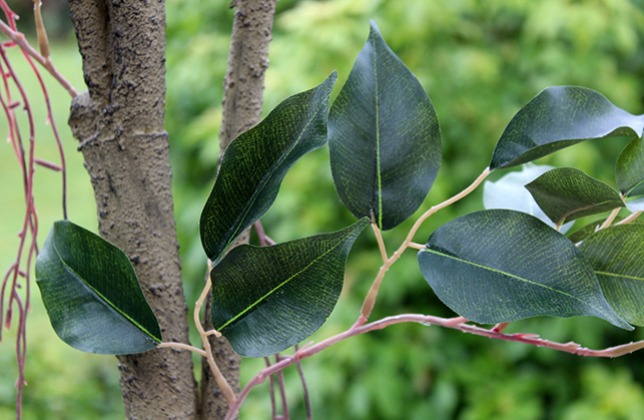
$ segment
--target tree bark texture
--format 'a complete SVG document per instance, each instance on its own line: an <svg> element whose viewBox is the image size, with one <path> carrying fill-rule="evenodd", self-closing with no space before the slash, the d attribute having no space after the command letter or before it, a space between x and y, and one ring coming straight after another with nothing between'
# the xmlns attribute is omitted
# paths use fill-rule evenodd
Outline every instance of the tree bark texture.
<svg viewBox="0 0 644 420"><path fill-rule="evenodd" d="M236 8L234 19L224 87L223 117L220 135L220 160L231 141L238 135L255 125L260 120L263 97L265 72L268 67L268 54L277 0L234 0L230 6ZM201 406L203 419L219 419L224 417L228 409L228 402L221 397L221 393L205 361L202 361ZM222 337L215 339L212 335L210 341L216 362L232 388L237 392L239 388L239 371L240 357L235 354L227 340ZM210 321L210 298L205 309L204 322L208 330L212 328ZM238 239L237 244L249 241L247 232Z"/></svg>
<svg viewBox="0 0 644 420"><path fill-rule="evenodd" d="M94 190L101 235L122 249L131 259L145 295L158 319L164 340L188 343L187 308L183 292L171 193L168 136L163 127L165 103L165 13L163 0L69 0L71 15L83 61L83 71L88 90L73 100L69 122L84 157ZM197 417L197 397L191 353L162 348L139 354L118 357L122 392L127 417L131 419L193 419Z"/></svg>

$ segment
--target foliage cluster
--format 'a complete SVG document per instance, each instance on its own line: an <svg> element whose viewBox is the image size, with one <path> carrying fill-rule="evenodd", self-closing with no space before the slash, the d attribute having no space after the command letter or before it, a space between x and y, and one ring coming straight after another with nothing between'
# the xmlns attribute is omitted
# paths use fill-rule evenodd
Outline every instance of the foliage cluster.
<svg viewBox="0 0 644 420"><path fill-rule="evenodd" d="M273 107L279 99L309 87L337 68L342 83L365 36L368 18L375 17L396 52L431 94L439 116L444 139L444 170L439 174L428 202L435 203L457 192L487 163L495 142L512 114L546 85L578 83L606 93L616 104L635 113L642 113L641 60L637 59L641 43L644 18L635 1L478 2L474 1L403 2L334 0L325 2L289 1L279 2L267 82L265 110ZM325 417L341 415L332 407L353 407L351 417L364 418L380 413L450 416L460 413L470 418L516 413L520 405L521 418L537 418L548 414L562 415L574 400L586 408L596 405L582 384L587 372L597 371L596 361L551 355L518 346L486 342L440 330L422 331L401 327L352 340L356 341L306 362L307 373L320 385L313 398ZM231 15L215 7L204 10L194 1L177 2L177 12L169 14L169 88L167 121L175 153L175 179L184 266L189 271L201 258L201 245L195 241L194 220L199 214L215 169L216 142L203 141L218 132L219 106ZM349 214L339 210L323 150L303 158L287 176L277 204L263 219L276 239L288 240L325 230L334 230L351 222ZM430 305L443 315L450 313L421 285L411 260L392 269L393 282L384 285L374 316L400 311L419 311ZM353 296L364 295L377 260L372 252L375 242L359 238L341 306L347 310L335 311L321 333L326 335L354 321L352 317L360 303ZM543 319L520 322L523 329L540 332L556 339L573 339L598 347L630 338L588 318L563 322ZM540 161L557 166L576 166L609 183L615 174L612 165L624 143L602 142L590 146L580 145ZM641 407L644 396L636 358L615 361L607 375L623 378L635 396L631 408ZM482 208L476 197L437 214L424 233L464 212ZM260 365L246 362L244 371L255 372ZM203 272L187 272L197 285ZM489 398L476 398L481 387L489 393ZM374 342L400 342L383 349ZM491 359L498 363L498 370L490 372ZM380 366L379 372L369 372L369 366ZM501 373L512 367L514 376ZM526 391L509 395L509 389ZM357 388L348 393L339 390Z"/></svg>
<svg viewBox="0 0 644 420"><path fill-rule="evenodd" d="M313 2L281 1L267 87L267 110L280 98L310 86L335 67L345 76L364 37L367 19L375 15L394 48L431 91L443 124L449 180L441 173L434 188L432 202L457 192L483 164L510 115L545 85L562 83L587 85L606 93L622 107L641 113L641 87L635 77L643 64L636 59L641 37L642 17L632 2L497 2L493 5L471 1L449 2L425 2L343 1ZM537 418L549 414L570 418L592 412L595 416L635 418L644 405L637 360L615 362L609 370L591 361L500 343L492 343L435 329L419 331L413 327L400 328L354 339L352 343L306 363L307 372L317 384L313 404L327 416L349 415L354 418L401 415L476 418ZM202 257L200 246L187 240L195 238L194 226L213 175L219 117L220 81L223 76L230 14L225 12L226 4L208 5L196 1L169 2L169 87L167 124L173 138L176 191L185 267L198 267ZM335 193L321 152L305 158L286 179L290 190L280 197L281 203L267 215L267 225L286 226L270 232L283 241L317 231L336 229L352 218L333 204ZM625 336L594 320L584 319L568 323L540 320L523 322L523 328L544 333L554 339L574 339L597 347L624 340ZM399 282L385 288L381 301L383 313L395 308L412 311L432 305L448 313L419 283L403 270L393 274ZM614 170L599 163L605 154L616 157L621 146L601 144L554 156L549 163L581 167L610 181ZM374 246L367 240L358 241L357 268L350 275L348 288L363 293L375 261L359 250ZM335 313L323 334L352 322L357 303L346 297L347 314ZM197 269L189 275L197 285L204 274ZM478 205L474 199L459 209L473 210ZM591 32L588 19L606 30ZM607 380L615 386L615 392L603 393ZM452 219L455 213L445 213L436 222ZM375 346L384 340L392 345ZM630 396L618 402L617 395ZM257 371L251 363L246 370ZM503 372L513 368L513 376ZM335 366L331 373L326 363Z"/></svg>

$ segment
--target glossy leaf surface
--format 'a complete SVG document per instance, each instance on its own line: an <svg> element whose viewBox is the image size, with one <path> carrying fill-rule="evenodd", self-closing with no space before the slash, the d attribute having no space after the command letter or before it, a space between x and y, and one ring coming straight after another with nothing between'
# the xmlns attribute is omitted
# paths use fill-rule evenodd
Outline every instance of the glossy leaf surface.
<svg viewBox="0 0 644 420"><path fill-rule="evenodd" d="M244 245L234 248L211 272L213 302L212 317L213 324L230 342L234 350L241 355L251 357L262 357L280 352L300 342L315 332L327 319L339 298L343 283L345 261L354 241L368 223L368 219L364 218L343 230L267 247L259 247Z"/></svg>
<svg viewBox="0 0 644 420"><path fill-rule="evenodd" d="M632 196L644 195L644 138L639 138L632 141L628 144L619 156L616 167L616 174L617 184L621 192L627 197Z"/></svg>
<svg viewBox="0 0 644 420"><path fill-rule="evenodd" d="M601 94L588 88L569 86L556 86L545 89L520 110L512 119L504 131L494 151L490 167L494 169L510 167L531 161L582 141L617 136L641 137L644 126L644 116L635 116L615 106Z"/></svg>
<svg viewBox="0 0 644 420"><path fill-rule="evenodd" d="M420 251L418 256L421 272L441 300L456 313L470 320L481 323L508 322L536 316L568 317L586 315L600 317L621 328L632 329L611 307L604 297L592 267L569 240L537 219L524 213L507 210L487 210L469 214L443 225L430 236L426 249Z"/></svg>
<svg viewBox="0 0 644 420"><path fill-rule="evenodd" d="M579 248L583 255L589 260L595 271L607 300L622 317L632 324L639 326L644 326L644 225L631 224L616 226L600 231L586 238Z"/></svg>
<svg viewBox="0 0 644 420"><path fill-rule="evenodd" d="M357 217L370 217L383 229L393 228L414 213L427 195L437 175L441 161L441 145L440 132L436 114L429 98L416 78L385 43L373 22L368 40L358 56L349 77L331 108L329 120L329 138L331 167L336 188L344 204Z"/></svg>
<svg viewBox="0 0 644 420"><path fill-rule="evenodd" d="M483 204L485 209L506 209L520 211L532 215L552 227L556 224L544 213L525 186L526 185L547 171L554 169L554 167L546 165L535 165L531 163L526 163L520 172L509 172L496 181L485 181L483 188ZM564 233L574 224L571 222L561 227L560 232Z"/></svg>
<svg viewBox="0 0 644 420"><path fill-rule="evenodd" d="M337 75L333 73L325 82L315 88L293 96L282 102L260 123L238 137L230 144L223 157L220 170L211 193L201 214L200 229L202 244L206 253L210 259L216 261L237 236L261 217L273 203L278 193L282 180L292 165L303 155L326 144L329 97Z"/></svg>
<svg viewBox="0 0 644 420"><path fill-rule="evenodd" d="M525 186L535 200L552 221L558 224L585 216L600 213L625 206L618 192L608 185L596 179L589 176L582 171L574 168L557 168L545 173Z"/></svg>
<svg viewBox="0 0 644 420"><path fill-rule="evenodd" d="M68 221L60 221L55 223L37 259L36 266L36 281L40 289L44 304L55 332L67 344L82 351L105 354L129 354L143 352L154 348L161 340L161 332L156 318L144 297L129 258L118 248L96 235Z"/></svg>

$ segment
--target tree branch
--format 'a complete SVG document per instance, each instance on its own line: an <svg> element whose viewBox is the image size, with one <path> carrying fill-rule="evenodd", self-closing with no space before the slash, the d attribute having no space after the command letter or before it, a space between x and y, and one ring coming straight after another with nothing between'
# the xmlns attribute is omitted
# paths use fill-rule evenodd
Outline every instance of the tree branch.
<svg viewBox="0 0 644 420"><path fill-rule="evenodd" d="M266 378L321 351L349 338L369 332L386 328L390 326L402 323L417 323L428 326L435 325L458 330L467 333L485 337L528 344L583 356L612 358L622 356L644 349L644 340L599 350L587 349L574 342L562 343L553 342L539 337L537 335L520 333L509 334L468 324L463 317L447 318L418 314L403 314L387 317L377 321L359 326L355 325L348 330L324 340L317 344L298 350L290 357L284 357L278 362L262 370L252 379L246 385L238 396L236 403L231 408L225 419L233 419L237 414L246 397L254 387L264 382Z"/></svg>
<svg viewBox="0 0 644 420"><path fill-rule="evenodd" d="M272 35L272 28L277 0L235 0L230 6L236 8L231 38L226 77L224 84L223 115L220 137L220 160L231 141L242 132L256 124L260 118L263 99L264 81L264 74L268 66L268 50ZM201 418L222 418L228 410L227 400L220 398L221 392L207 364L202 361L201 406ZM210 345L213 350L215 360L227 382L234 390L239 390L239 368L240 360L224 337L210 337ZM205 309L204 326L207 330L212 328L209 315L212 302L208 298ZM236 244L248 241L248 231L239 238Z"/></svg>

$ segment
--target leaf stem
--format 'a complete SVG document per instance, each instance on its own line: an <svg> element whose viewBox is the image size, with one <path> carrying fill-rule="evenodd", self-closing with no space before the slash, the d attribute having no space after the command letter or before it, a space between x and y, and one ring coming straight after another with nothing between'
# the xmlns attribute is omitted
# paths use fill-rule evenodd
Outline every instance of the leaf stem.
<svg viewBox="0 0 644 420"><path fill-rule="evenodd" d="M460 200L468 195L476 189L487 177L491 171L488 166L475 180L471 185L452 197L432 207L423 214L415 223L409 232L405 240L394 254L388 258L381 238L379 230L373 222L374 231L379 242L380 251L383 258L383 264L380 268L364 301L361 309L360 316L354 326L363 325L368 319L374 307L381 284L385 274L389 269L400 257L407 248L423 249L423 246L412 242L414 236L424 221L440 210Z"/></svg>
<svg viewBox="0 0 644 420"><path fill-rule="evenodd" d="M642 211L636 211L631 214L615 224L618 225L628 224L632 222L638 218L642 213Z"/></svg>
<svg viewBox="0 0 644 420"><path fill-rule="evenodd" d="M602 224L599 228L598 230L601 230L609 227L613 222L619 213L621 209L621 207L616 207L618 208L613 209L607 218Z"/></svg>
<svg viewBox="0 0 644 420"><path fill-rule="evenodd" d="M210 273L212 268L212 264L210 260L208 262L208 273L206 277L206 283L196 304L193 313L194 322L200 336L204 349L205 357L208 363L214 378L221 391L229 403L233 404L236 399L235 394L224 376L215 362L212 350L208 336L213 334L218 336L222 335L215 330L205 331L199 317L201 308L210 290L212 285L210 277Z"/></svg>
<svg viewBox="0 0 644 420"><path fill-rule="evenodd" d="M433 206L420 217L413 226L400 248L401 249L408 247L412 242L414 236L425 221L434 214L440 210L453 204L459 201L471 193L488 177L491 172L491 170L488 166L469 186L457 194L437 205Z"/></svg>
<svg viewBox="0 0 644 420"><path fill-rule="evenodd" d="M377 224L372 222L371 226L374 232L378 245L382 260L385 262L389 259L388 256L381 231Z"/></svg>
<svg viewBox="0 0 644 420"><path fill-rule="evenodd" d="M204 357L206 357L206 353L204 350L187 344L175 342L163 342L159 344L158 343L157 348L171 348L181 350L185 350L193 352L199 354Z"/></svg>

